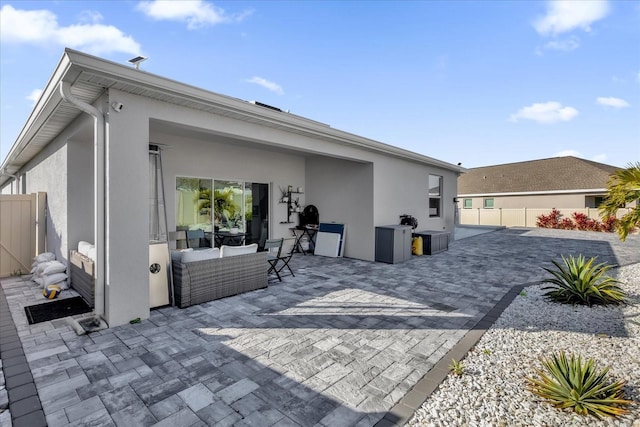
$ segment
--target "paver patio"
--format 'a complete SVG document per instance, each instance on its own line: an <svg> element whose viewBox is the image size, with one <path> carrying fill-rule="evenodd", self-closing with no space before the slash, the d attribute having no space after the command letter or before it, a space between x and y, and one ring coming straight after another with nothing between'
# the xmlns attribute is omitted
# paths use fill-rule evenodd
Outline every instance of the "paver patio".
<svg viewBox="0 0 640 427"><path fill-rule="evenodd" d="M623 244L613 234L534 229L507 229L452 242L449 251L395 265L315 256L295 256L292 263L297 277L287 276L282 282L270 281L269 288L184 309L169 307L151 311L151 318L140 323L117 327L78 337L63 319L28 326L23 307L34 303L35 284L22 278L3 278L1 282L48 425L62 425L257 426L368 426L403 421L392 412L431 368L515 286L539 282L546 275L542 268L561 255L581 253L621 265L640 262L640 238L632 236ZM7 416L0 413L0 426L10 425ZM19 401L12 400L10 411L20 410ZM7 392L0 396L0 407L6 406ZM9 367L3 366L7 378L14 376Z"/></svg>

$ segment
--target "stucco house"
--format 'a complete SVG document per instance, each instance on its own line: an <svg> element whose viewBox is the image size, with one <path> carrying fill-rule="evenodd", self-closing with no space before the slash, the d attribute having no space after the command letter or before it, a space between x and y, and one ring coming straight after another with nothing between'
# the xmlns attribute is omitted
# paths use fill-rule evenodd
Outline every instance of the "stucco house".
<svg viewBox="0 0 640 427"><path fill-rule="evenodd" d="M150 227L153 223L150 183L155 178L150 163L150 147L161 150L167 224L169 233L199 222L210 229L219 221L211 215L211 193L226 192L241 201L235 218L249 231L258 220L260 231L271 237L288 237L298 214L282 202L282 192L292 188L296 206L316 205L321 221L347 224L344 257L374 261L376 225L399 224L399 214L410 214L417 218L421 229L453 230L457 179L463 169L452 164L332 128L331 126L257 103L221 95L67 48L0 170L0 188L4 194L47 192L47 248L63 261L82 239L96 244L96 311L112 326L149 316L149 271ZM208 204L193 205L193 194L209 192Z"/></svg>
<svg viewBox="0 0 640 427"><path fill-rule="evenodd" d="M458 178L458 201L460 209L484 209L547 208L569 209L597 208L606 195L607 182L611 174L620 168L571 156L567 156L474 168L470 168Z"/></svg>

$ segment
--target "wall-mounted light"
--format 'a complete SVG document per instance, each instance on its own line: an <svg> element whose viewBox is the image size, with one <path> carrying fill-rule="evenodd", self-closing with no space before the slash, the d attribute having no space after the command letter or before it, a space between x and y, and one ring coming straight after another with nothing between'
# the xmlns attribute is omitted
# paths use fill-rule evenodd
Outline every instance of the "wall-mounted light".
<svg viewBox="0 0 640 427"><path fill-rule="evenodd" d="M124 105L122 103L118 102L113 102L111 105L114 111L119 112L120 112L124 109Z"/></svg>

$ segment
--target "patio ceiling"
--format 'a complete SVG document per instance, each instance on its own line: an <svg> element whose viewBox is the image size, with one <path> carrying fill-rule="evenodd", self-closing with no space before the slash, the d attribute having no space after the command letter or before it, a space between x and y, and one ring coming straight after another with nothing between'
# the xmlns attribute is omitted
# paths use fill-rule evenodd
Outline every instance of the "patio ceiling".
<svg viewBox="0 0 640 427"><path fill-rule="evenodd" d="M64 54L8 155L0 167L0 187L6 182L53 140L82 113L76 108L63 100L59 92L59 84L63 81L70 83L74 96L93 105L109 88L165 102L265 126L338 144L353 146L363 149L460 172L465 171L460 167L406 150L334 129L325 124L288 113L258 106L246 101L218 94L116 63L81 53L67 48Z"/></svg>

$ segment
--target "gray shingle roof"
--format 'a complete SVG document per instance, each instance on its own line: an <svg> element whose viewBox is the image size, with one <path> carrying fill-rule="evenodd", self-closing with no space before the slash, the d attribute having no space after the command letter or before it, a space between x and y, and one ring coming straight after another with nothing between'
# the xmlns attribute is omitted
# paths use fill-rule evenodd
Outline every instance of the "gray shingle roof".
<svg viewBox="0 0 640 427"><path fill-rule="evenodd" d="M605 189L610 174L621 168L613 166L568 156L522 162L475 168L470 168L467 173L461 175L458 179L458 194L483 194L546 191L559 191L589 189Z"/></svg>

